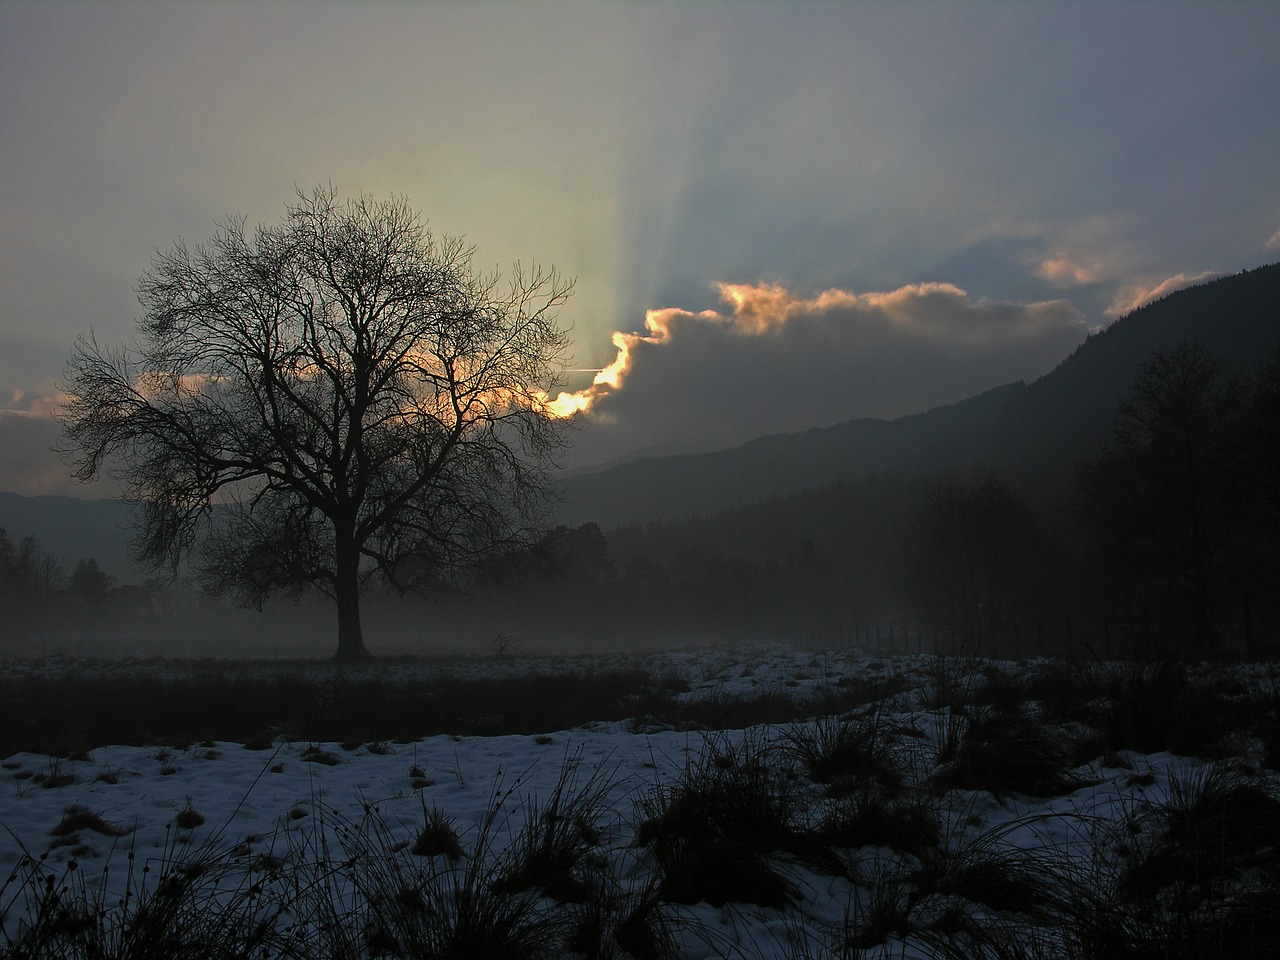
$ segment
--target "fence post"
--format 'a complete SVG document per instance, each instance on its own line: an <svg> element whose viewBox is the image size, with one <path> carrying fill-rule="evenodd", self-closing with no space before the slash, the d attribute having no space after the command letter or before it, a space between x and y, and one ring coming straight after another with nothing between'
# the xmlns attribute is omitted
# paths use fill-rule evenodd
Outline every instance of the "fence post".
<svg viewBox="0 0 1280 960"><path fill-rule="evenodd" d="M1246 591L1243 595L1243 611L1245 638L1247 656L1250 661L1256 660L1255 640L1252 627L1251 608L1251 597L1250 593Z"/></svg>

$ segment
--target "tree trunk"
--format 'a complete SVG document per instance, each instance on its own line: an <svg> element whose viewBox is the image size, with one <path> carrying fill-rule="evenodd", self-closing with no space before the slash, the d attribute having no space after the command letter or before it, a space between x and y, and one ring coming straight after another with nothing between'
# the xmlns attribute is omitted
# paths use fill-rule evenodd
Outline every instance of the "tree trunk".
<svg viewBox="0 0 1280 960"><path fill-rule="evenodd" d="M338 624L338 644L334 659L338 661L354 661L371 659L371 655L364 644L359 609L359 554L357 550L340 548L336 560L336 582L335 587Z"/></svg>

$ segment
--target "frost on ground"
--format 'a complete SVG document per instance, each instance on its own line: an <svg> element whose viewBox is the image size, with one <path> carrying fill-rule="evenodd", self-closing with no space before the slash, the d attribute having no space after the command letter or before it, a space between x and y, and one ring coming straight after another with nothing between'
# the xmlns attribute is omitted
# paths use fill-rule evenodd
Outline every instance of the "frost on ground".
<svg viewBox="0 0 1280 960"><path fill-rule="evenodd" d="M700 650L629 660L666 677L682 702L756 703L763 692L786 694L797 710L793 720L712 730L654 715L520 735L428 737L407 742L316 742L283 738L256 744L212 740L181 747L101 745L73 759L19 752L3 760L6 785L0 799L0 956L89 956L94 942L134 943L151 936L174 956L193 942L208 956L435 956L730 957L789 958L981 956L1260 956L1280 950L1280 807L1275 770L1280 749L1280 689L1270 666L1195 667L1155 664L1008 663L937 657L872 658L856 651ZM583 670L585 660L541 658L396 665L407 685L475 672ZM120 662L116 672L264 671L284 666ZM76 670L75 662L27 661L11 668L44 676ZM869 693L857 704L837 696L854 679Z"/></svg>

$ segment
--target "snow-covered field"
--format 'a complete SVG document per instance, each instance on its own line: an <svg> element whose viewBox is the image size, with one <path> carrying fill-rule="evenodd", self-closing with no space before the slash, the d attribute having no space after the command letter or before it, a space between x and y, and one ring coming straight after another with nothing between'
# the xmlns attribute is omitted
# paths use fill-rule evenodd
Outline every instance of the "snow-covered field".
<svg viewBox="0 0 1280 960"><path fill-rule="evenodd" d="M997 943L1026 955L1084 955L1080 920L1059 901L1089 895L1113 902L1154 870L1178 871L1186 846L1167 852L1172 815L1218 796L1250 799L1255 822L1279 825L1276 772L1256 731L1237 727L1217 738L1213 759L1111 746L1084 703L1078 714L1034 700L1032 679L1066 667L918 657L878 658L857 651L674 651L633 661L685 679L683 698L740 698L776 690L813 704L813 720L719 731L668 728L651 718L524 735L425 738L414 742L347 744L278 741L265 751L215 739L181 749L103 744L75 761L22 752L5 758L0 810L1 957L38 918L32 909L42 895L96 905L109 926L163 896L165 876L187 878L196 909L210 913L230 902L272 918L281 939L265 942L264 952L335 956L338 933L322 931L325 900L346 923L351 955L394 956L411 937L445 936L423 918L463 912L464 897L503 896L517 916L487 914L490 926L533 924L551 955L800 958L992 955ZM982 745L978 733L1019 726L1062 761L1053 786L1025 790L1007 769L984 789L968 767ZM1277 889L1277 837L1263 834L1248 852L1222 854L1216 890L1247 875L1230 897ZM1274 670L1256 665L1212 677L1244 715L1275 703ZM586 659L510 658L395 667L432 673L581 669ZM1163 902L1163 887L1115 922L1133 937L1156 936L1165 917L1202 908ZM820 703L850 678L879 682L872 702L822 720ZM414 890L422 911L377 912L389 888ZM76 669L67 660L12 662L5 669L44 676ZM729 878L698 879L707 858L730 847ZM164 672L165 663L120 661L116 670ZM1044 903L1017 895L1039 885L1055 893ZM1030 697L1026 706L999 700L1008 688ZM451 826L463 856L446 856ZM601 668L634 662L617 655L594 663ZM770 815L779 821L777 838L763 837ZM1075 675L1107 676L1100 666Z"/></svg>

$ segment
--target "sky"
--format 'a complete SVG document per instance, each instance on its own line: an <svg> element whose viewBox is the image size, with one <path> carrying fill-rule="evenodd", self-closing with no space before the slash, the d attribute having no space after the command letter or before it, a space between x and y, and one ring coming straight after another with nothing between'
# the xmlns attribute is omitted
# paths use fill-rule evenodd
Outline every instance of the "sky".
<svg viewBox="0 0 1280 960"><path fill-rule="evenodd" d="M641 453L725 447L767 433L808 429L863 416L894 418L1047 372L1087 336L1132 308L1186 284L1280 259L1280 4L1265 2L687 2L27 2L0 0L0 490L107 497L112 484L74 485L51 446L65 361L78 334L117 344L131 340L139 313L135 285L156 251L205 240L228 215L276 223L297 192L330 182L340 194L404 195L438 234L465 235L483 267L539 262L576 279L576 293L559 315L574 340L569 390L588 411L564 464L575 469Z"/></svg>

